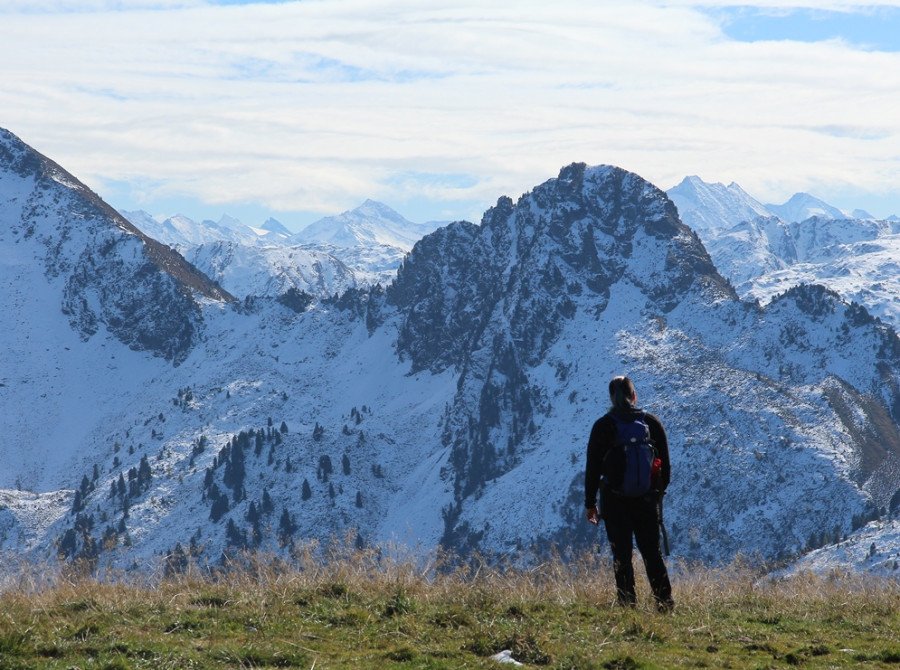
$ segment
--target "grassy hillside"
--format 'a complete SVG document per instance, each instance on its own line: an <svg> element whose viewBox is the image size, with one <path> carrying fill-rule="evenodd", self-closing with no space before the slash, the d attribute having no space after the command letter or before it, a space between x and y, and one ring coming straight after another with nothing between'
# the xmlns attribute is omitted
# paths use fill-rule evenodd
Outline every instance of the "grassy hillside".
<svg viewBox="0 0 900 670"><path fill-rule="evenodd" d="M120 669L207 668L505 668L489 656L505 650L525 666L556 668L900 668L900 582L838 575L774 582L738 565L720 570L674 566L676 611L669 615L655 613L645 587L635 610L615 608L611 573L605 557L586 555L575 561L548 560L532 567L502 570L479 564L453 570L439 565L387 557L388 551L315 550L309 546L288 563L262 557L245 557L217 576L193 568L182 574L139 579L132 576L85 577L73 569L5 565L0 600L0 668Z"/></svg>

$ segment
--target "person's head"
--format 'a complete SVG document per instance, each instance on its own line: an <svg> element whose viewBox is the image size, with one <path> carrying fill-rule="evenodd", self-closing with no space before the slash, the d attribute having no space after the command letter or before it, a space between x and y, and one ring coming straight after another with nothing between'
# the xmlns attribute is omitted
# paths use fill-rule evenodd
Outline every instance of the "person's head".
<svg viewBox="0 0 900 670"><path fill-rule="evenodd" d="M609 388L610 400L614 409L621 410L627 410L636 407L637 398L635 388L633 383L627 376L617 376L610 381Z"/></svg>

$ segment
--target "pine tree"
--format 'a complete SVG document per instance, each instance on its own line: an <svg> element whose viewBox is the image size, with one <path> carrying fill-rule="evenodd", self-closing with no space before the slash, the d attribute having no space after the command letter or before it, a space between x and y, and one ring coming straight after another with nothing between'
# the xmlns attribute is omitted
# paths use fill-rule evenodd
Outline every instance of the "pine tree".
<svg viewBox="0 0 900 670"><path fill-rule="evenodd" d="M220 492L217 485L213 484L208 495L209 499L212 500L210 512L210 519L216 524L229 510L228 497Z"/></svg>
<svg viewBox="0 0 900 670"><path fill-rule="evenodd" d="M74 529L68 528L63 535L57 546L57 550L60 556L66 559L74 556L77 551L77 535Z"/></svg>
<svg viewBox="0 0 900 670"><path fill-rule="evenodd" d="M274 503L266 487L265 489L264 487L262 505L262 509L263 513L267 514L271 514L274 510Z"/></svg>
<svg viewBox="0 0 900 670"><path fill-rule="evenodd" d="M238 548L246 548L247 544L247 540L245 534L237 528L233 518L230 518L226 527L226 539L229 545Z"/></svg>
<svg viewBox="0 0 900 670"><path fill-rule="evenodd" d="M301 499L305 501L310 499L312 495L311 489L308 480L304 478L302 486Z"/></svg>
<svg viewBox="0 0 900 670"><path fill-rule="evenodd" d="M150 487L152 480L152 471L147 458L145 453L140 462L137 474L137 482L138 488L142 491L147 491Z"/></svg>
<svg viewBox="0 0 900 670"><path fill-rule="evenodd" d="M297 528L292 516L286 507L285 507L279 521L278 536L282 543L286 543L293 535L296 531Z"/></svg>
<svg viewBox="0 0 900 670"><path fill-rule="evenodd" d="M84 505L82 499L82 495L80 490L76 490L75 493L71 510L71 514L75 514L79 512L84 509Z"/></svg>
<svg viewBox="0 0 900 670"><path fill-rule="evenodd" d="M244 447L241 440L235 440L230 452L230 456L226 462L223 477L223 483L234 491L238 491L243 485L246 472L245 467L245 457ZM242 438L246 438L245 434L241 433Z"/></svg>
<svg viewBox="0 0 900 670"><path fill-rule="evenodd" d="M328 455L322 455L319 460L319 464L317 472L317 478L324 482L328 482L330 476L333 470L332 462Z"/></svg>

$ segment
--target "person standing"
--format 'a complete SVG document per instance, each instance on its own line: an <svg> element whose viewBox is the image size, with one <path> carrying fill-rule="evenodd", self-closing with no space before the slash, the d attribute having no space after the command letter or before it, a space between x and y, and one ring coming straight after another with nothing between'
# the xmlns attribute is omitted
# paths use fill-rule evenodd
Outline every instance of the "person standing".
<svg viewBox="0 0 900 670"><path fill-rule="evenodd" d="M593 424L588 443L585 476L585 503L587 520L596 525L603 519L613 559L618 604L628 606L636 605L635 578L632 562L633 544L637 543L658 610L665 612L671 611L674 606L668 574L660 545L660 501L669 483L671 474L667 437L662 423L656 416L637 407L637 395L632 381L626 376L616 376L609 384L611 409ZM622 491L623 461L620 436L623 427L636 421L645 424L658 461L654 463L652 486L648 492L640 495L627 495ZM597 505L598 488L600 493L600 510Z"/></svg>

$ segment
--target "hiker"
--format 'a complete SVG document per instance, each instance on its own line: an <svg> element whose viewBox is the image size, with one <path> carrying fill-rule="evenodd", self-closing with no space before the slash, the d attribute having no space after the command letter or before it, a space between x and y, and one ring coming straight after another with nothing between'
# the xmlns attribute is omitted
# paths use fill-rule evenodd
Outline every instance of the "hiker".
<svg viewBox="0 0 900 670"><path fill-rule="evenodd" d="M658 610L666 612L671 611L674 605L669 578L660 545L661 500L670 480L670 465L666 433L660 420L652 414L638 409L636 391L629 377L617 376L609 384L611 410L593 424L588 444L585 477L585 503L587 520L595 525L603 518L613 557L618 605L631 606L636 605L635 578L632 564L633 540L640 551ZM655 452L642 446L646 462L637 469L628 463L622 435L627 432L629 441L647 443L646 434ZM631 483L632 475L642 480L638 487ZM597 506L598 488L600 492L600 510Z"/></svg>

